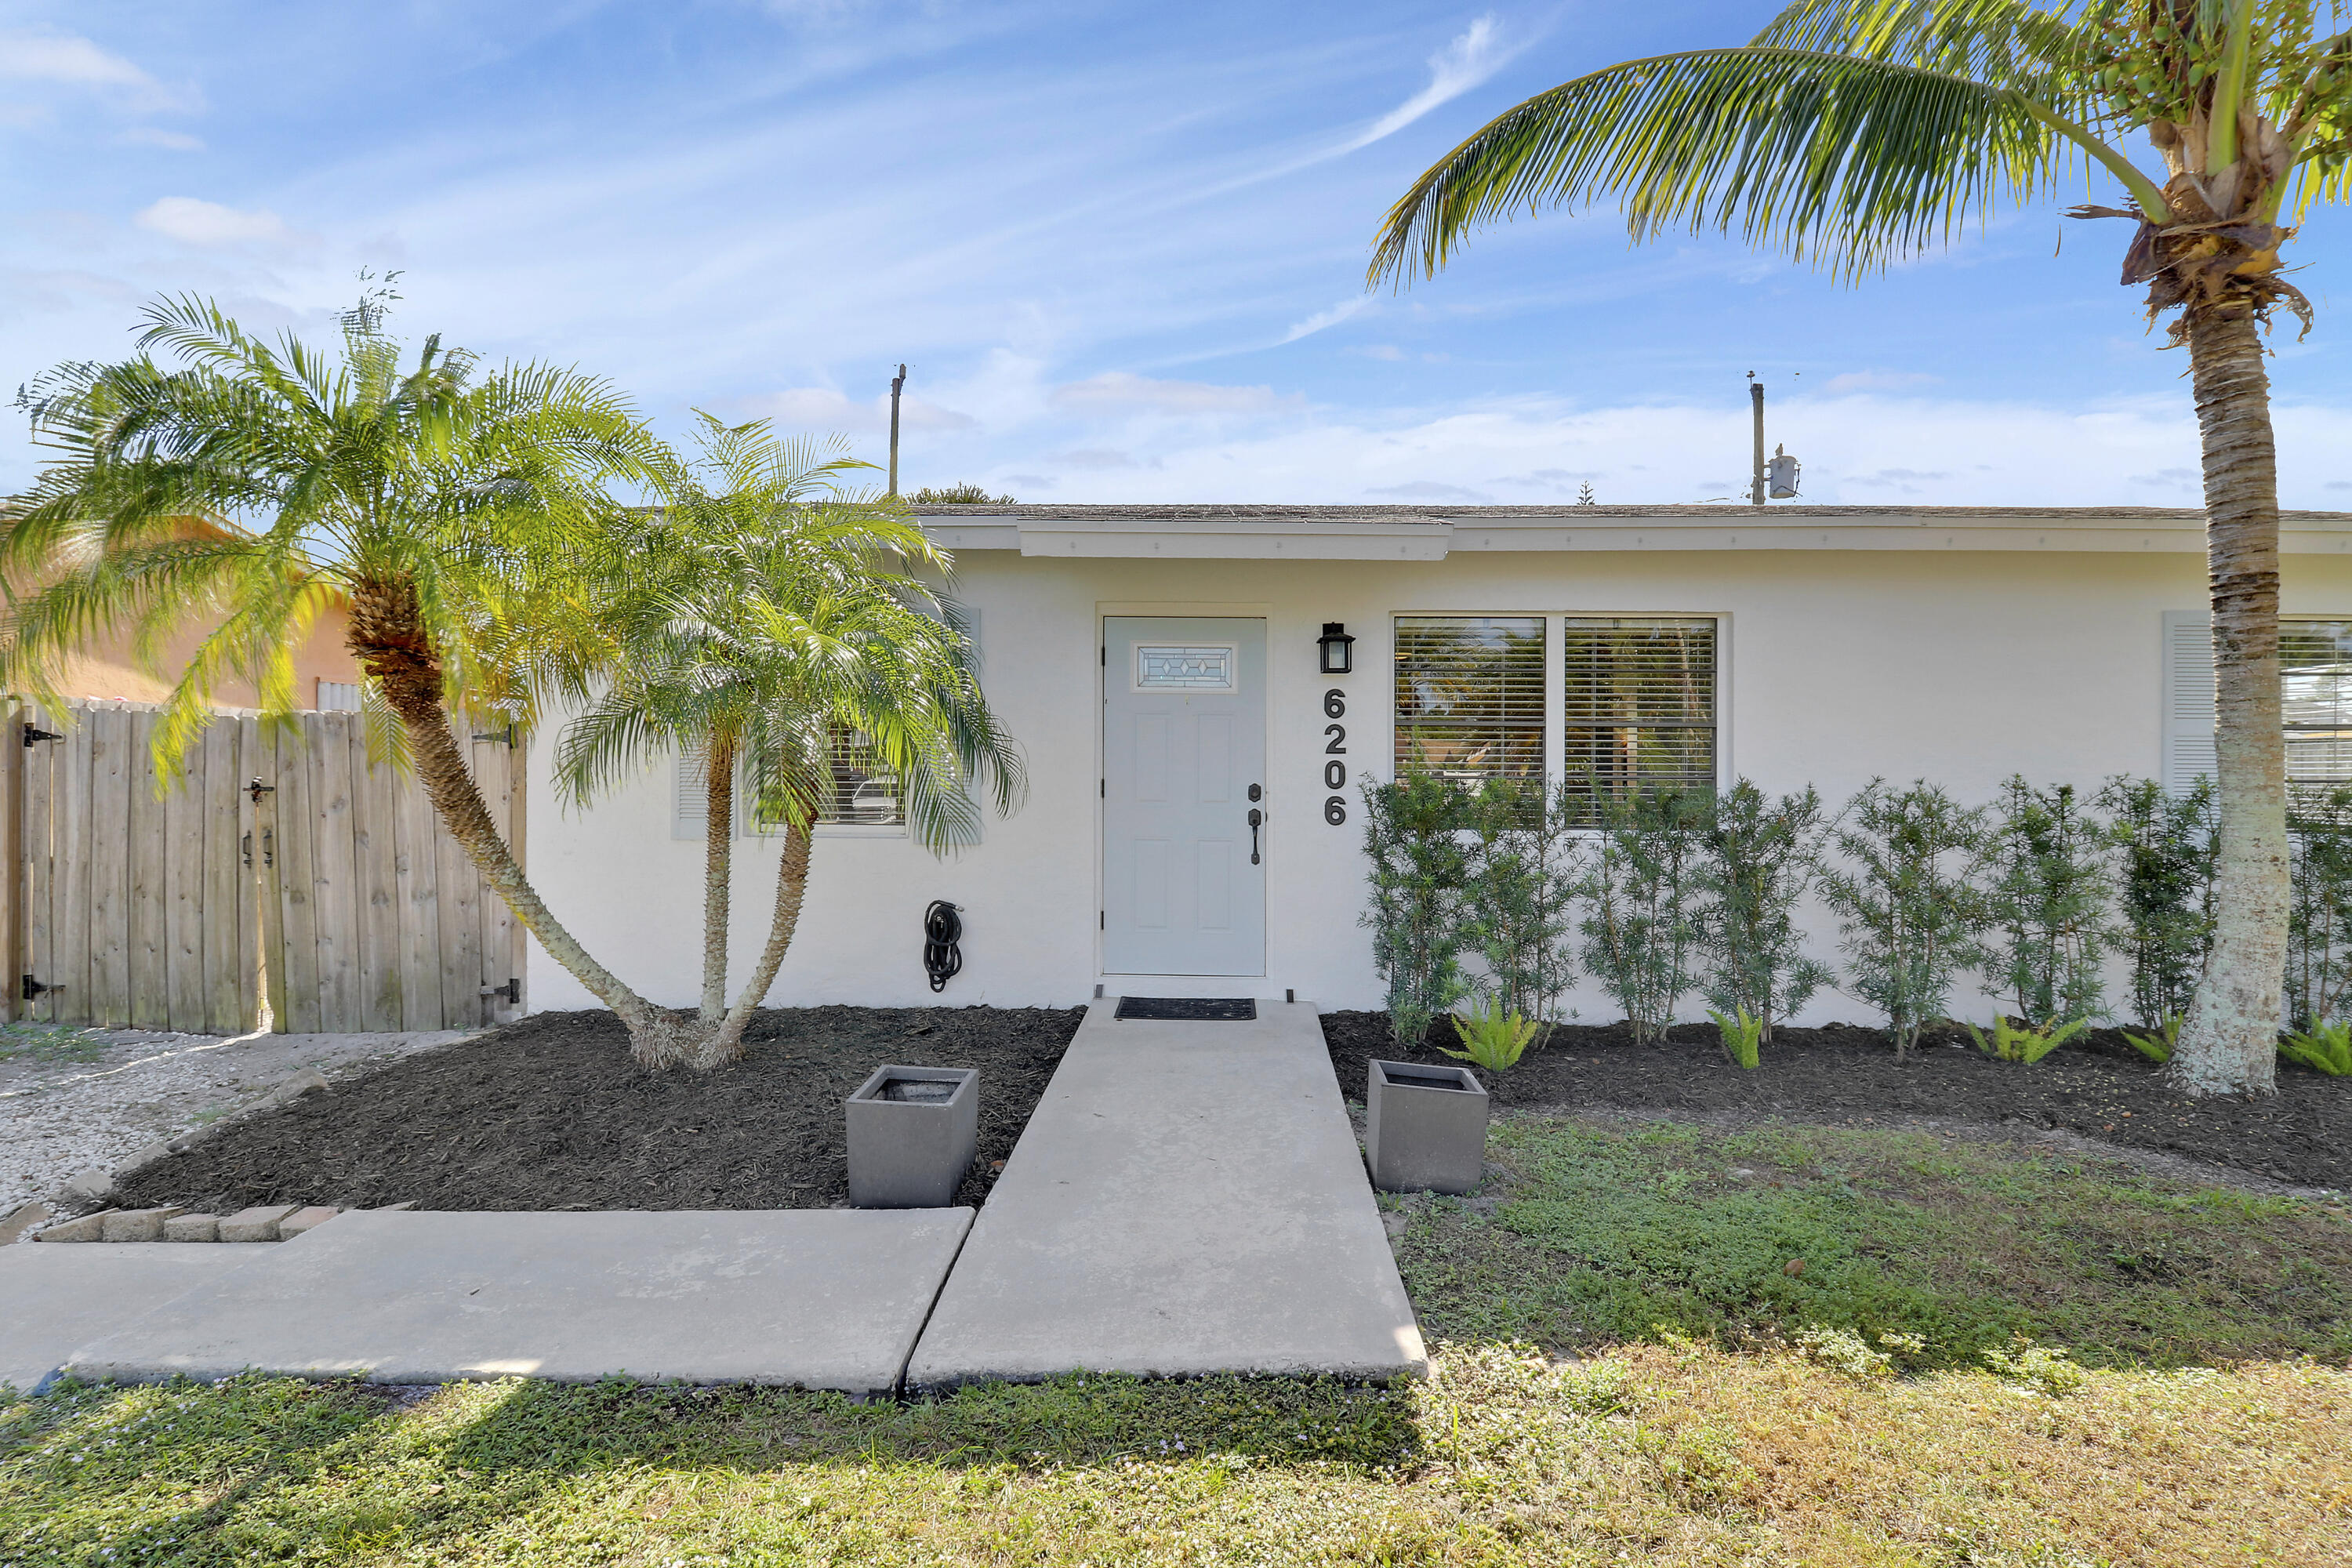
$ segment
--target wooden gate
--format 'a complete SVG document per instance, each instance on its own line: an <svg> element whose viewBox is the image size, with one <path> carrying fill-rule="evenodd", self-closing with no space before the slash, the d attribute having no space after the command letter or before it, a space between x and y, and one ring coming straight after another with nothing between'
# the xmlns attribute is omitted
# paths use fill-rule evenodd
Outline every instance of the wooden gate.
<svg viewBox="0 0 2352 1568"><path fill-rule="evenodd" d="M75 702L66 717L20 705L0 744L0 815L19 874L7 880L12 1016L37 1021L229 1034L254 1028L265 984L276 1030L292 1033L467 1028L520 1010L524 933L436 818L417 782L369 757L362 715L332 711L299 714L299 736L266 732L252 715L222 714L191 752L184 783L159 796L148 744L156 710L123 702ZM521 761L501 738L473 741L469 761L491 813L511 843L518 843L522 814Z"/></svg>

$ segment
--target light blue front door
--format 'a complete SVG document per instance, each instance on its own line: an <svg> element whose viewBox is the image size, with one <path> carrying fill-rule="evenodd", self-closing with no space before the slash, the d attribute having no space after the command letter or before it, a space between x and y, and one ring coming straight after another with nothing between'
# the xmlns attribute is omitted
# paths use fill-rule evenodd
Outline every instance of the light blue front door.
<svg viewBox="0 0 2352 1568"><path fill-rule="evenodd" d="M1250 823L1251 813L1265 814L1265 622L1255 618L1111 617L1104 621L1104 849L1103 969L1112 974L1262 975L1265 972L1265 826Z"/></svg>

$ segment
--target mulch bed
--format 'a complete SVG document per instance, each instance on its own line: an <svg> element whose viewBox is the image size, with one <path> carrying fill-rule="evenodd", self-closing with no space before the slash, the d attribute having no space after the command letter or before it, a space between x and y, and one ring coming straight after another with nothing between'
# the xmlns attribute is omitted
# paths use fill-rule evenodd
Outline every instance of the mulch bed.
<svg viewBox="0 0 2352 1568"><path fill-rule="evenodd" d="M975 1067L981 1073L979 1156L956 1201L975 1205L984 1198L1077 1027L1080 1011L984 1008L882 1009L824 1007L758 1013L749 1031L746 1060L708 1074L644 1072L631 1061L620 1022L604 1011L538 1015L469 1043L415 1057L260 1115L132 1177L117 1201L123 1207L171 1204L223 1214L251 1205L299 1202L366 1208L413 1200L425 1210L774 1209L837 1206L847 1203L844 1100L877 1065Z"/></svg>
<svg viewBox="0 0 2352 1568"><path fill-rule="evenodd" d="M1777 1030L1757 1069L1744 1072L1727 1062L1712 1026L1677 1026L1663 1044L1635 1046L1622 1026L1563 1026L1507 1073L1480 1073L1496 1108L1544 1109L1585 1106L1656 1111L1699 1120L1782 1120L1844 1125L1894 1125L1923 1119L2065 1131L2101 1142L2169 1154L2298 1185L2352 1188L2352 1079L2334 1079L2282 1060L2275 1097L2185 1100L2114 1030L2091 1031L2031 1066L2000 1062L1979 1054L1957 1025L1927 1031L1922 1051L1900 1063L1883 1031L1852 1026ZM1370 1058L1444 1062L1435 1042L1457 1043L1443 1018L1412 1054L1397 1051L1385 1013L1345 1012L1324 1016L1325 1036L1344 1094L1360 1098Z"/></svg>

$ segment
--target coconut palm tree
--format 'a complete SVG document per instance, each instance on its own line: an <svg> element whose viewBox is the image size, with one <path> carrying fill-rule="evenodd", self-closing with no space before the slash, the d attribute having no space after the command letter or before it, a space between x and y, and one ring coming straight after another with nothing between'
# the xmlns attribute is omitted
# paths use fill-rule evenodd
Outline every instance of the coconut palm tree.
<svg viewBox="0 0 2352 1568"><path fill-rule="evenodd" d="M804 898L816 821L840 801L845 763L853 760L892 784L912 835L936 853L976 842L981 818L968 785L986 784L1000 813L1013 809L1024 787L1024 763L986 704L962 611L947 593L952 563L898 506L843 491L844 475L871 466L775 436L764 421L730 426L700 414L697 458L669 467L663 507L615 539L631 567L597 568L596 577L629 584L603 608L614 656L601 666L580 666L571 685L580 709L558 743L557 775L577 803L637 776L650 760L687 757L699 763L707 796L703 978L698 1009L631 1032L641 1062L709 1069L740 1057L745 1026L770 987L794 934ZM783 838L766 944L734 1003L727 1003L727 948L739 772L747 795L742 818Z"/></svg>
<svg viewBox="0 0 2352 1568"><path fill-rule="evenodd" d="M650 1026L659 1013L583 949L541 901L489 816L450 726L451 705L529 720L531 661L573 664L594 657L592 608L570 591L610 515L609 481L657 476L659 448L607 384L572 371L525 363L482 374L473 356L428 339L412 361L383 330L385 290L376 289L344 317L341 353L322 353L289 333L266 343L209 303L184 297L149 307L137 356L119 363L66 364L21 394L37 440L60 453L0 515L0 569L10 582L39 584L13 604L0 643L0 677L54 703L62 660L90 637L127 629L150 650L198 617L216 622L166 697L153 736L159 773L172 779L210 721L215 687L234 676L257 688L265 721L285 721L296 706L292 658L323 609L340 598L349 605L347 645L364 674L368 704L456 839L546 952L634 1026ZM148 353L160 346L179 362L167 367Z"/></svg>
<svg viewBox="0 0 2352 1568"><path fill-rule="evenodd" d="M2149 318L2170 317L2169 342L2188 347L2202 446L2218 702L2219 871L2213 950L2171 1070L2189 1094L2272 1089L2287 928L2288 865L2277 620L2279 566L2274 453L2261 333L2282 304L2310 326L2309 303L2278 274L2290 225L2314 201L2343 201L2352 180L2352 41L2343 0L1794 0L1748 46L1658 55L1586 74L1510 109L1441 160L1393 206L1378 244L1371 280L1435 275L1471 230L1520 211L1620 199L1634 238L1712 227L1853 279L1941 243L2002 199L2030 204L2094 167L2123 187L2126 206L2077 206L2068 216L2129 220L2121 279L2146 287ZM2157 167L2142 168L2123 140L2143 131Z"/></svg>

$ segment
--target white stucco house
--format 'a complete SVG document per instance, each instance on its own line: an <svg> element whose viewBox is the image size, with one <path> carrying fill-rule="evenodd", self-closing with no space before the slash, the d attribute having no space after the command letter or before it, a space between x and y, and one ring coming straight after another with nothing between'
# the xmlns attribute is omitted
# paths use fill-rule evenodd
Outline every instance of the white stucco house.
<svg viewBox="0 0 2352 1568"><path fill-rule="evenodd" d="M806 912L772 1004L1072 1005L1097 994L1284 996L1337 1008L1381 1005L1362 909L1360 781L1393 776L1402 746L1461 773L1596 766L1635 754L1649 777L1748 778L1775 792L1811 784L1839 801L1875 775L1928 778L1980 801L2008 774L2091 787L2121 772L2184 782L2210 768L2211 692L2201 512L2156 510L1815 507L1415 508L1039 505L937 509L923 521L957 557L961 595L975 611L990 698L1029 760L1028 802L957 858L935 859L892 822L887 790L844 791L843 817L819 829ZM584 811L566 811L541 787L551 735L540 736L526 852L532 879L569 926L648 996L687 1005L698 993L701 854L698 792L673 767ZM2352 658L2352 514L2297 512L2283 520L2291 770L2302 777L2352 777L2352 712L2338 711L2336 668ZM737 858L737 973L749 965L769 918L777 843L750 836ZM922 965L921 914L935 898L961 907L963 969L935 996ZM575 982L534 949L526 984L535 1010L592 1005ZM1351 639L1348 673L1328 674L1320 638L1334 625ZM1809 1018L1861 1016L1867 1009L1830 994ZM1597 993L1576 998L1586 1018L1615 1016Z"/></svg>

